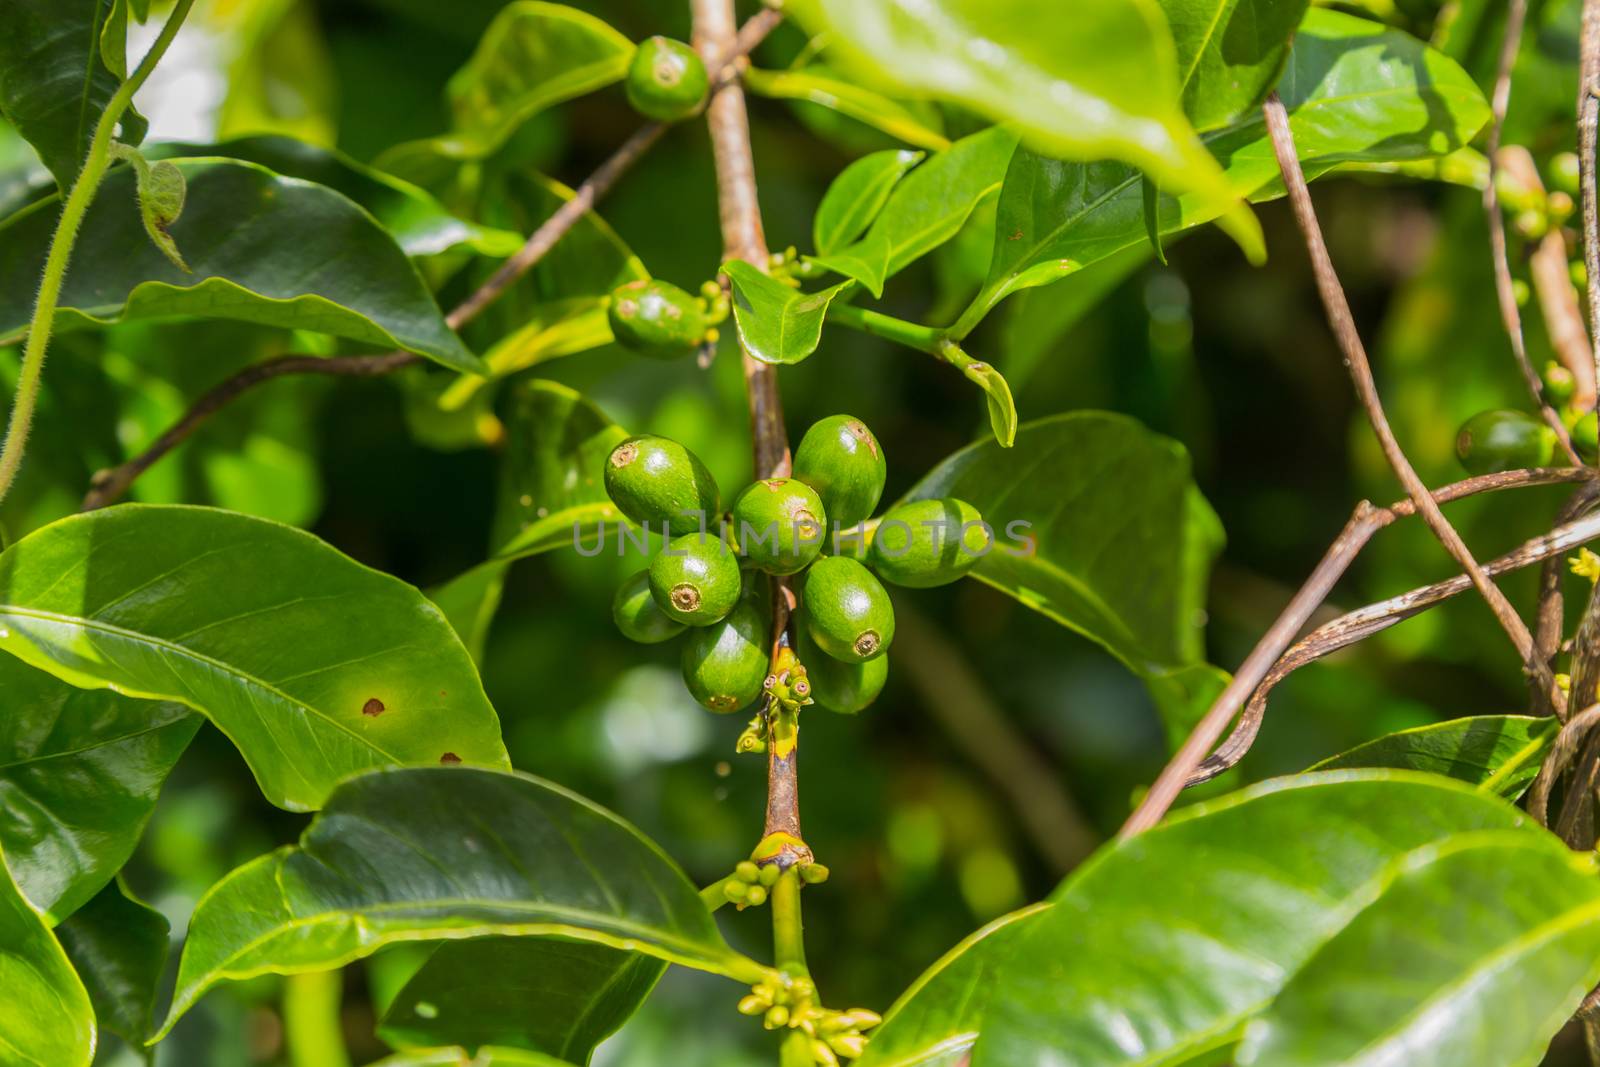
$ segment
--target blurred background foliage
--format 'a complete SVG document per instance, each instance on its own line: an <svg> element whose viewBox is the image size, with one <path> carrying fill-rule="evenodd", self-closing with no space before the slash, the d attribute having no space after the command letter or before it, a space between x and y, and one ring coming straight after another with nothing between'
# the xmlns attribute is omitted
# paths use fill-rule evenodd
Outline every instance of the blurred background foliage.
<svg viewBox="0 0 1600 1067"><path fill-rule="evenodd" d="M814 971L830 1002L884 1008L927 965L979 924L1050 891L1064 869L1019 819L1003 768L960 739L962 726L992 732L942 670L915 676L933 641L957 650L1010 735L1046 767L1041 787L1061 793L1096 836L1112 833L1170 750L1167 735L1140 683L1099 648L975 582L899 597L927 626L904 628L886 695L862 717L806 716L801 797L808 840L834 871L827 890L806 895ZM1024 419L1085 407L1123 411L1184 442L1229 538L1210 593L1210 660L1239 661L1363 496L1384 503L1399 496L1355 407L1285 204L1261 206L1271 260L1252 270L1225 237L1207 228L1172 246L1167 267L1137 255L1013 299L969 345L1009 374ZM732 753L742 721L705 715L682 690L673 651L626 643L609 620L611 589L634 563L558 552L515 565L487 650L484 676L516 765L582 791L633 820L705 883L723 874L759 835L765 764ZM427 588L481 561L491 539L498 458L473 430L481 405L447 419L428 403L446 376L416 367L388 381L285 379L253 392L142 477L135 499L210 503L306 526L361 561ZM139 100L155 142L281 131L367 161L449 127L445 86L502 4L495 0L204 0ZM1451 447L1457 425L1482 408L1527 406L1496 314L1480 194L1470 189L1339 178L1315 192L1398 434L1427 482L1461 478ZM92 472L138 452L208 386L278 351L331 350L331 342L238 323L158 323L61 334L54 349L30 460L0 519L11 539L75 509ZM1210 791L1303 767L1379 734L1444 718L1518 710L1525 701L1517 665L1481 604L1467 596L1296 675L1276 692L1261 740L1243 765ZM841 410L865 419L884 443L891 500L947 454L987 432L980 402L962 379L862 335L831 329L818 356L781 374L790 432ZM128 879L181 928L198 895L230 868L298 835L305 820L267 806L233 748L208 725L172 776ZM623 426L678 437L709 463L727 494L746 481L749 459L742 383L729 329L712 367L642 361L612 347L540 366L538 374L581 390ZM527 232L550 209L531 172L575 185L637 125L618 86L542 113L461 182L457 173L410 173L457 209ZM676 127L602 205L601 213L652 273L692 290L715 273L721 253L709 147L701 123ZM754 149L770 246L808 246L811 216L827 184L850 159L894 141L815 105L753 99ZM737 1014L690 1007L736 992L718 980L674 968L644 1010L598 1054L603 1066L770 1063L769 1041ZM1534 0L1505 135L1544 161L1571 148L1579 2ZM285 1062L278 979L219 990L159 1049L158 1063L222 1067ZM1504 5L1477 0L1371 0L1344 6L1434 41L1489 85ZM891 282L888 311L918 321L949 321L982 280L993 231L992 206L957 239ZM1403 523L1379 535L1332 602L1344 609L1452 574L1451 563L1420 525ZM1451 513L1482 558L1547 528L1559 490L1455 504ZM372 1023L409 964L395 952L351 973L345 1023L357 1060L379 1056ZM588 0L581 4L632 37L689 34L684 0ZM19 195L40 169L23 142L0 127L0 203ZM761 65L780 68L806 43L784 26L757 53ZM761 954L766 917L756 912L727 922L738 947ZM479 352L518 321L514 303L467 334ZM1536 307L1527 308L1534 364L1551 357ZM968 121L923 105L924 120L957 135ZM1505 582L1515 603L1532 604L1532 573ZM0 393L17 373L13 351L0 353ZM471 276L445 280L441 302L469 287ZM134 28L137 53L160 22ZM106 1060L130 1058L110 1040Z"/></svg>

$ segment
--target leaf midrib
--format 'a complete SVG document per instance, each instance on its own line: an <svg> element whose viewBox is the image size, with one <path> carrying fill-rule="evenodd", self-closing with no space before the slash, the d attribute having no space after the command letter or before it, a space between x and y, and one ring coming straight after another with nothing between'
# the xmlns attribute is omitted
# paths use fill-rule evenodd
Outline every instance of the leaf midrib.
<svg viewBox="0 0 1600 1067"><path fill-rule="evenodd" d="M78 627L158 649L207 667L259 689L293 708L307 713L357 741L364 747L382 756L395 765L404 765L407 761L383 748L361 733L339 722L327 713L311 704L297 700L272 684L235 666L164 639L95 620L9 604L0 603L0 617L17 616ZM210 711L174 694L151 694L150 699L174 700L216 719Z"/></svg>

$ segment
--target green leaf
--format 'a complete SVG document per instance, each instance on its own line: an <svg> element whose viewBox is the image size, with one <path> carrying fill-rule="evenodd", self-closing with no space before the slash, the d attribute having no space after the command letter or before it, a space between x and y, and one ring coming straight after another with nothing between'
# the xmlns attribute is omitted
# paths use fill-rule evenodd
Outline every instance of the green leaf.
<svg viewBox="0 0 1600 1067"><path fill-rule="evenodd" d="M102 33L113 20L118 0L8 0L4 14L5 32L0 34L0 113L33 145L63 191L73 184L86 157L95 126L125 76L124 42L113 33L102 42ZM122 141L135 145L142 139L145 123L130 109L122 118ZM107 65L108 54L118 65Z"/></svg>
<svg viewBox="0 0 1600 1067"><path fill-rule="evenodd" d="M298 973L344 965L395 942L493 936L557 936L589 941L754 982L765 970L728 947L695 889L671 860L637 830L585 799L531 776L472 767L386 769L346 780L295 845L281 849L233 871L201 900L191 921L170 1013L163 1034L215 983L269 973Z"/></svg>
<svg viewBox="0 0 1600 1067"><path fill-rule="evenodd" d="M94 1011L83 985L44 919L21 894L0 857L0 990L4 990L5 1010L0 1013L0 1067L89 1067L95 1044Z"/></svg>
<svg viewBox="0 0 1600 1067"><path fill-rule="evenodd" d="M494 938L442 943L394 999L378 1028L382 1039L401 1048L455 1043L471 1047L486 1045L525 1049L581 1064L588 1063L595 1047L633 1014L655 986L666 966L658 959L597 944L549 938L525 939Z"/></svg>
<svg viewBox="0 0 1600 1067"><path fill-rule="evenodd" d="M977 205L997 192L1016 144L1015 134L997 127L961 139L946 150L934 154L899 183L863 238L831 254L813 258L818 265L857 280L878 297L886 279L954 236Z"/></svg>
<svg viewBox="0 0 1600 1067"><path fill-rule="evenodd" d="M506 4L488 28L471 59L451 78L446 90L453 117L453 130L444 135L395 147L377 161L381 169L406 169L409 157L434 156L454 160L478 160L494 153L518 128L544 110L622 80L634 55L635 45L602 20L573 7L529 0Z"/></svg>
<svg viewBox="0 0 1600 1067"><path fill-rule="evenodd" d="M155 996L163 975L169 944L169 924L161 914L134 897L119 878L105 886L100 893L58 927L56 934L73 967L84 983L100 1029L115 1033L135 1049L141 1048L152 1027Z"/></svg>
<svg viewBox="0 0 1600 1067"><path fill-rule="evenodd" d="M174 267L186 274L191 273L170 233L170 227L180 217L186 198L186 183L182 172L171 161L148 162L138 149L118 144L113 147L113 157L128 162L133 168L136 178L136 198L145 231L152 243Z"/></svg>
<svg viewBox="0 0 1600 1067"><path fill-rule="evenodd" d="M495 546L490 559L429 593L465 642L479 655L497 605L506 570L514 560L579 543L592 546L602 527L625 521L605 491L603 477L605 459L628 434L579 393L558 383L530 379L513 387L503 413L506 438L491 545Z"/></svg>
<svg viewBox="0 0 1600 1067"><path fill-rule="evenodd" d="M813 219L813 240L818 255L825 255L841 249L862 235L886 204L891 193L904 175L925 157L925 153L907 150L886 150L867 155L850 164L829 185Z"/></svg>
<svg viewBox="0 0 1600 1067"><path fill-rule="evenodd" d="M1152 830L1109 847L1083 866L1051 895L1052 906L1019 939L991 993L972 1067L1056 1061L1083 1067L1167 1067L1234 1042L1241 1024L1271 1001L1295 971L1383 889L1395 864L1430 855L1449 837L1481 830L1518 831L1537 845L1541 831L1511 805L1447 779L1387 770L1306 775L1276 780L1180 811ZM1365 989L1375 989L1371 976L1391 972L1369 967Z"/></svg>
<svg viewBox="0 0 1600 1067"><path fill-rule="evenodd" d="M464 247L489 257L507 257L521 246L523 239L516 231L485 226L454 216L428 191L358 162L341 153L286 136L257 134L213 144L166 142L150 146L144 152L150 158L221 156L257 164L278 174L315 183L345 195L372 214L410 257L428 256Z"/></svg>
<svg viewBox="0 0 1600 1067"><path fill-rule="evenodd" d="M450 329L406 255L370 216L340 194L308 182L282 177L254 164L222 160L188 160L175 163L189 185L185 210L171 232L194 273L181 272L148 242L136 203L132 168L111 171L86 217L56 315L57 328L142 318L196 315L318 331L366 343L410 350L457 370L476 371L481 365ZM33 295L61 205L51 196L0 223L0 345L13 342L24 333L31 315Z"/></svg>
<svg viewBox="0 0 1600 1067"><path fill-rule="evenodd" d="M459 1046L402 1052L373 1063L372 1067L573 1067L572 1064L541 1054L514 1049L485 1047L478 1050L475 1056Z"/></svg>
<svg viewBox="0 0 1600 1067"><path fill-rule="evenodd" d="M1592 856L1574 856L1547 834L1470 833L1397 863L1395 876L1382 895L1318 950L1246 1032L1237 1063L1297 1067L1330 1064L1404 1063L1409 1067L1458 1067L1463 1064L1534 1067L1600 976L1600 886Z"/></svg>
<svg viewBox="0 0 1600 1067"><path fill-rule="evenodd" d="M187 704L211 718L239 747L268 800L294 811L318 808L338 779L368 768L445 760L506 766L498 724L469 658L441 615L413 587L359 565L309 534L278 524L208 508L124 505L64 519L37 531L0 553L0 648L74 685Z"/></svg>
<svg viewBox="0 0 1600 1067"><path fill-rule="evenodd" d="M806 293L768 275L749 263L736 260L723 264L722 269L732 284L733 315L742 345L751 356L768 364L794 364L803 360L817 349L828 306L836 296L851 283L846 281L814 293Z"/></svg>
<svg viewBox="0 0 1600 1067"><path fill-rule="evenodd" d="M1096 641L1159 688L1195 684L1185 673L1205 665L1196 608L1202 604L1212 557L1221 544L1216 521L1192 482L1189 457L1180 444L1156 435L1126 416L1100 412L1076 412L1029 422L1021 427L1010 450L994 442L977 443L947 458L911 490L906 499L957 497L975 506L995 531L998 545L976 565L973 575L1056 621Z"/></svg>
<svg viewBox="0 0 1600 1067"><path fill-rule="evenodd" d="M1396 732L1366 743L1315 765L1313 771L1360 767L1394 767L1429 772L1461 780L1510 799L1518 798L1537 776L1543 756L1552 743L1561 723L1552 718L1505 715L1462 718Z"/></svg>
<svg viewBox="0 0 1600 1067"><path fill-rule="evenodd" d="M1190 192L1225 216L1228 228L1254 256L1261 248L1260 226L1239 200L1183 115L1177 55L1161 9L1151 0L1076 0L1067 19L1053 0L932 0L912 6L889 0L797 0L786 7L812 33L829 33L828 41L860 65L879 72L904 90L947 98L1018 129L1033 149L1063 158L1119 160L1150 174L1163 189Z"/></svg>
<svg viewBox="0 0 1600 1067"><path fill-rule="evenodd" d="M1158 0L1173 35L1185 113L1196 129L1204 131L1225 125L1252 112L1265 98L1282 71L1293 34L1309 6L1309 0Z"/></svg>
<svg viewBox="0 0 1600 1067"><path fill-rule="evenodd" d="M1338 163L1403 161L1445 155L1470 141L1489 116L1488 105L1471 77L1452 61L1405 34L1337 12L1314 8L1304 20L1277 88L1290 116L1298 153L1311 174L1324 173ZM1122 163L1065 163L1021 148L1012 159L1000 197L994 254L986 284L952 329L953 336L964 337L1008 294L1057 280L1146 239L1140 172ZM1229 181L1240 195L1263 199L1283 195L1276 162L1261 118L1255 116L1205 135L1207 146L1223 164ZM1159 231L1168 235L1212 220L1216 208L1198 197L1161 195Z"/></svg>
<svg viewBox="0 0 1600 1067"><path fill-rule="evenodd" d="M864 1054L855 1067L957 1067L975 1042L997 978L1016 944L1050 906L1041 902L992 921L959 943L917 979L887 1012L881 1025L874 1029Z"/></svg>
<svg viewBox="0 0 1600 1067"><path fill-rule="evenodd" d="M522 325L503 337L484 353L483 360L489 377L462 376L451 382L438 398L438 407L447 412L462 411L492 382L527 370L546 362L609 345L614 341L608 318L609 298L600 296L585 296L551 301L537 306Z"/></svg>
<svg viewBox="0 0 1600 1067"><path fill-rule="evenodd" d="M857 82L843 78L822 64L813 64L804 68L778 71L748 68L741 77L747 91L763 97L804 101L826 107L913 146L937 151L949 147L950 141L940 131L928 127L914 112L887 96Z"/></svg>
<svg viewBox="0 0 1600 1067"><path fill-rule="evenodd" d="M0 788L0 839L14 878L27 898L56 922L73 913L106 885L132 854L167 776L202 722L179 703L137 700L103 690L83 691L11 656L0 656Z"/></svg>

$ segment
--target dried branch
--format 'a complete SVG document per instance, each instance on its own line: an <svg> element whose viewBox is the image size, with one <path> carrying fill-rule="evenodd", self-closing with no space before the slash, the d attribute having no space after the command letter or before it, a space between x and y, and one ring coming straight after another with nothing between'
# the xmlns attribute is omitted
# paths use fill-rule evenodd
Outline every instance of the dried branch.
<svg viewBox="0 0 1600 1067"><path fill-rule="evenodd" d="M1158 822L1193 777L1240 708L1275 667L1296 636L1372 536L1395 519L1417 513L1415 503L1409 499L1380 510L1363 500L1289 605L1258 642L1157 779L1143 801L1118 832L1124 838L1147 830ZM1447 502L1479 493L1530 485L1590 480L1596 476L1588 468L1515 471L1481 476L1441 488L1431 499ZM1233 736L1260 728L1248 726L1248 712Z"/></svg>
<svg viewBox="0 0 1600 1067"><path fill-rule="evenodd" d="M289 355L248 367L213 387L141 453L117 467L97 472L79 510L90 511L113 504L127 492L135 480L235 398L262 383L283 376L300 373L348 377L369 377L388 374L421 361L422 356L396 351L382 354L327 357ZM639 128L574 191L574 195L536 229L526 242L482 285L446 315L445 322L455 331L475 318L540 261L660 138L668 126L654 121ZM719 50L709 68L718 72L713 104L736 74L738 62L782 20L776 11L764 10L751 18L730 42L732 51Z"/></svg>
<svg viewBox="0 0 1600 1067"><path fill-rule="evenodd" d="M1512 71L1518 52L1526 15L1526 0L1508 0L1507 19L1492 96L1492 119L1486 145L1489 173L1482 197L1487 219L1499 310L1511 344L1513 355L1533 402L1539 407L1543 419L1556 435L1559 445L1573 465L1581 467L1582 461L1573 447L1569 432L1558 414L1544 399L1542 382L1527 353L1520 311L1517 302L1508 258L1505 220L1499 204L1498 187L1502 133L1511 90Z"/></svg>
<svg viewBox="0 0 1600 1067"><path fill-rule="evenodd" d="M1527 810L1543 825L1547 824L1549 798L1554 782L1577 754L1579 746L1594 725L1600 722L1600 704L1593 704L1571 717L1559 732L1529 792Z"/></svg>
<svg viewBox="0 0 1600 1067"><path fill-rule="evenodd" d="M1538 680L1541 688L1556 692L1549 669L1537 659L1531 634L1508 600L1487 576L1453 526L1448 522L1401 448L1387 420L1366 352L1325 243L1296 152L1286 110L1275 92L1263 106L1267 127L1297 222L1303 234L1326 312L1368 419L1389 464L1431 531L1467 574L1510 639L1529 672Z"/></svg>

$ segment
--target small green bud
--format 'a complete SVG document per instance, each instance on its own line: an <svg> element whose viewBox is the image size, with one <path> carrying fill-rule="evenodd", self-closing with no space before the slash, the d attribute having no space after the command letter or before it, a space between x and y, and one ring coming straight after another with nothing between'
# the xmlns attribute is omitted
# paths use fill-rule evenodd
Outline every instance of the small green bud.
<svg viewBox="0 0 1600 1067"><path fill-rule="evenodd" d="M721 713L731 713L748 706L760 696L769 665L767 616L760 609L758 599L748 597L741 600L720 622L691 631L684 645L681 666L685 684L696 700L709 709Z"/></svg>
<svg viewBox="0 0 1600 1067"><path fill-rule="evenodd" d="M655 279L642 279L626 283L612 292L607 313L614 339L625 347L655 358L674 359L691 354L706 337L709 326L702 303L691 294L669 283Z"/></svg>
<svg viewBox="0 0 1600 1067"><path fill-rule="evenodd" d="M838 1067L838 1060L836 1055L826 1042L815 1038L812 1042L812 1053L814 1062L822 1067Z"/></svg>
<svg viewBox="0 0 1600 1067"><path fill-rule="evenodd" d="M822 501L816 491L798 479L772 478L751 483L735 498L730 513L734 539L741 554L760 570L777 575L794 574L808 566L817 558L826 539L827 520Z"/></svg>
<svg viewBox="0 0 1600 1067"><path fill-rule="evenodd" d="M855 526L870 517L882 494L886 477L885 458L876 438L862 421L847 415L836 415L818 421L809 428L793 457L793 476L817 491L828 516L835 525L846 528Z"/></svg>
<svg viewBox="0 0 1600 1067"><path fill-rule="evenodd" d="M752 884L759 880L761 869L753 862L747 860L737 863L735 870L736 876L745 883Z"/></svg>
<svg viewBox="0 0 1600 1067"><path fill-rule="evenodd" d="M770 889L781 878L782 870L775 864L768 864L759 868L759 881L761 885Z"/></svg>
<svg viewBox="0 0 1600 1067"><path fill-rule="evenodd" d="M842 1015L850 1028L861 1030L873 1028L882 1022L881 1016L877 1013L868 1009L855 1008L849 1010Z"/></svg>
<svg viewBox="0 0 1600 1067"><path fill-rule="evenodd" d="M1541 421L1524 412L1498 410L1479 413L1464 423L1457 435L1456 450L1462 466L1470 473L1479 475L1521 468L1547 466L1553 458L1556 444L1555 432Z"/></svg>
<svg viewBox="0 0 1600 1067"><path fill-rule="evenodd" d="M866 1040L864 1036L858 1033L844 1033L831 1036L826 1039L830 1047L840 1055L852 1059L859 1058L865 1050Z"/></svg>
<svg viewBox="0 0 1600 1067"><path fill-rule="evenodd" d="M1553 221L1560 223L1569 217L1576 208L1572 196L1563 191L1556 191L1549 194L1547 201L1547 209Z"/></svg>
<svg viewBox="0 0 1600 1067"><path fill-rule="evenodd" d="M749 905L754 906L759 906L767 902L768 897L768 892L767 888L758 884L750 887L746 900Z"/></svg>
<svg viewBox="0 0 1600 1067"><path fill-rule="evenodd" d="M724 896L731 902L739 902L744 900L748 893L748 886L745 882L736 880L723 883Z"/></svg>
<svg viewBox="0 0 1600 1067"><path fill-rule="evenodd" d="M1548 172L1551 184L1556 188L1572 196L1578 195L1581 189L1581 167L1579 157L1573 152L1562 152L1551 158Z"/></svg>
<svg viewBox="0 0 1600 1067"><path fill-rule="evenodd" d="M1551 361L1546 366L1542 375L1545 395L1550 402L1557 405L1563 405L1570 401L1575 391L1576 383L1573 373L1559 362Z"/></svg>
<svg viewBox="0 0 1600 1067"><path fill-rule="evenodd" d="M1513 279L1512 284L1513 296L1516 304L1520 307L1526 306L1531 296L1531 291L1527 282L1521 279Z"/></svg>
<svg viewBox="0 0 1600 1067"><path fill-rule="evenodd" d="M1600 426L1597 426L1597 416L1593 410L1574 420L1569 429L1570 436L1575 449L1585 458L1592 460L1600 449Z"/></svg>
<svg viewBox="0 0 1600 1067"><path fill-rule="evenodd" d="M819 863L812 863L801 867L799 873L802 880L809 884L820 884L826 882L830 874L829 867Z"/></svg>
<svg viewBox="0 0 1600 1067"><path fill-rule="evenodd" d="M784 1027L788 1024L790 1017L789 1009L782 1005L775 1005L766 1012L763 1022L764 1027L769 1030L776 1030Z"/></svg>
<svg viewBox="0 0 1600 1067"><path fill-rule="evenodd" d="M718 537L691 533L672 539L650 564L648 572L651 591L662 610L672 619L691 626L708 626L726 617L740 600L741 576L737 558Z"/></svg>
<svg viewBox="0 0 1600 1067"><path fill-rule="evenodd" d="M650 524L659 531L664 523L674 535L690 534L714 526L720 511L720 497L714 477L694 453L674 440L654 435L638 435L625 440L612 449L604 468L604 485L611 500L625 516L637 523Z"/></svg>
<svg viewBox="0 0 1600 1067"><path fill-rule="evenodd" d="M741 999L738 1005L738 1010L741 1014L752 1016L765 1013L770 1008L770 1001L765 997L757 993L753 993Z"/></svg>
<svg viewBox="0 0 1600 1067"><path fill-rule="evenodd" d="M669 617L657 603L650 589L648 570L641 570L627 579L619 586L613 601L613 619L620 632L630 640L645 644L655 644L671 639L684 631L686 625Z"/></svg>
<svg viewBox="0 0 1600 1067"><path fill-rule="evenodd" d="M662 122L676 122L692 116L701 108L709 92L709 79L703 62L693 48L686 43L662 36L655 36L640 42L626 77L625 90L630 104L643 115Z"/></svg>
<svg viewBox="0 0 1600 1067"><path fill-rule="evenodd" d="M827 654L846 662L869 660L881 656L892 642L895 628L893 606L881 583L860 562L844 557L824 557L813 564L805 576L804 606L811 639Z"/></svg>
<svg viewBox="0 0 1600 1067"><path fill-rule="evenodd" d="M1518 212L1513 219L1513 227L1519 235L1528 240L1536 240L1544 236L1548 229L1548 217L1545 212L1530 208Z"/></svg>
<svg viewBox="0 0 1600 1067"><path fill-rule="evenodd" d="M1569 263L1569 275L1573 285L1581 291L1587 289L1587 274L1586 265L1583 260L1576 260Z"/></svg>

